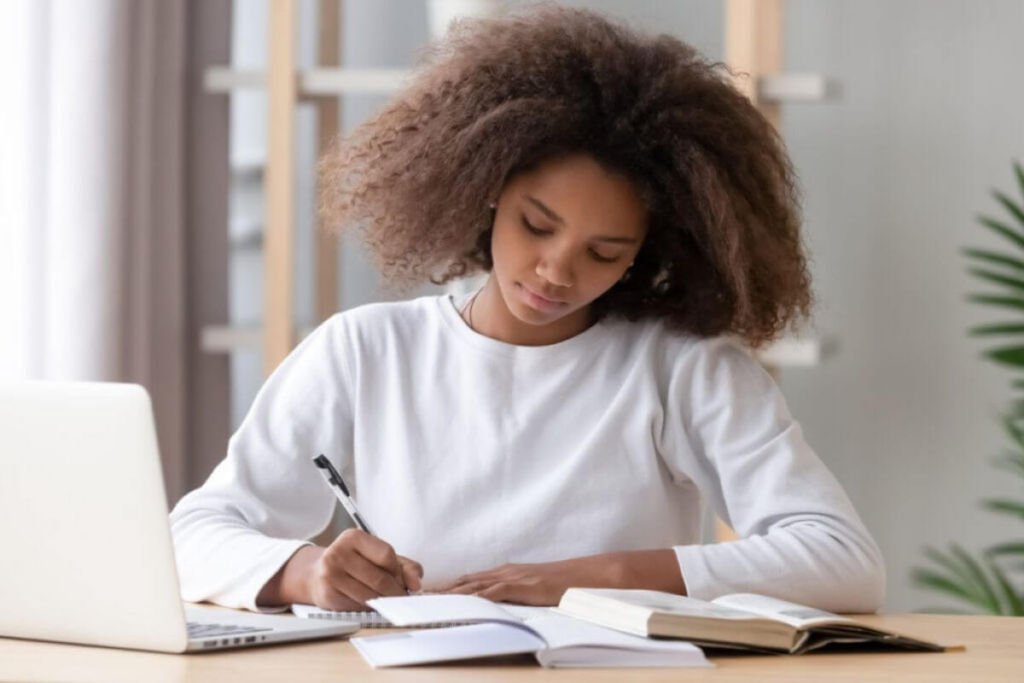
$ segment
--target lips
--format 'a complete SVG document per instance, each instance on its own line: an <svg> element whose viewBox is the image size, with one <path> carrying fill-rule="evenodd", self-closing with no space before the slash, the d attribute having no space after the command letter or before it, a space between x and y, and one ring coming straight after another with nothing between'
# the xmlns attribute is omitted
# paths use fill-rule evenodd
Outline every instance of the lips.
<svg viewBox="0 0 1024 683"><path fill-rule="evenodd" d="M564 302L552 298L541 293L531 289L525 285L522 285L526 291L540 299L542 299L548 303L553 304L560 304Z"/></svg>
<svg viewBox="0 0 1024 683"><path fill-rule="evenodd" d="M521 283L517 283L521 289L528 304L535 308L542 310L553 310L565 305L565 302L549 299L533 291Z"/></svg>

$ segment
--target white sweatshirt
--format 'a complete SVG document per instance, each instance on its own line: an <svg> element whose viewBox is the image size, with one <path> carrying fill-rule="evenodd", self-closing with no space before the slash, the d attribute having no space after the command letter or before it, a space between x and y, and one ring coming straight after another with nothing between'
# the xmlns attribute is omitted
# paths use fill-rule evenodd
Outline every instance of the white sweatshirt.
<svg viewBox="0 0 1024 683"><path fill-rule="evenodd" d="M361 306L333 316L304 340L266 381L209 480L179 501L170 516L183 598L266 612L254 603L261 589L295 551L329 524L337 501L310 460L325 453L340 471L370 528L398 552L423 564L425 587L506 563L544 562L614 551L674 548L689 595L703 600L734 592L758 592L837 612L873 612L880 608L886 584L882 555L838 482L806 443L775 382L757 362L727 339L703 339L667 330L662 322L602 321L568 340L545 346L517 346L473 332L457 312L467 297L445 295ZM702 493L742 540L700 545Z"/></svg>

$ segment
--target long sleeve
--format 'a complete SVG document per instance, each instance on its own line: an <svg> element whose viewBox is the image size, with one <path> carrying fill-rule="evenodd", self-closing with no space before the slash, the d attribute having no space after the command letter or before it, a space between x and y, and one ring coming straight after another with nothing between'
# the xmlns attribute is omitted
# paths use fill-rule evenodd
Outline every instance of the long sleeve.
<svg viewBox="0 0 1024 683"><path fill-rule="evenodd" d="M263 586L298 549L330 523L336 500L309 460L320 452L326 454L344 475L351 470L352 414L339 315L333 317L300 343L262 386L242 424L229 440L226 456L202 486L182 498L171 513L170 520L183 600L208 601L231 607L270 612L280 609L256 607L256 599Z"/></svg>
<svg viewBox="0 0 1024 683"><path fill-rule="evenodd" d="M734 592L757 592L835 612L876 612L884 599L886 576L882 555L838 481L806 443L799 423L791 417L778 385L756 361L726 339L704 340L683 360L669 385L662 453L673 476L691 478L712 504L713 510L737 532L741 540L713 544L677 546L675 550L689 594L703 600Z"/></svg>

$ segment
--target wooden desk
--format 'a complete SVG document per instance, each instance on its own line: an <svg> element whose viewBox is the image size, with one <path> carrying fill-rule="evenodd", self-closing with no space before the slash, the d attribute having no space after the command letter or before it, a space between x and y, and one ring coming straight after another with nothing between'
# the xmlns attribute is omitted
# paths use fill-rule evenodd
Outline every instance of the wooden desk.
<svg viewBox="0 0 1024 683"><path fill-rule="evenodd" d="M951 681L1019 682L1024 680L1024 617L909 615L877 615L861 617L867 622L947 644L966 644L967 651L940 653L838 653L785 656L728 655L711 657L717 669L542 669L531 656L511 657L467 664L372 670L348 641L340 639L191 655L174 655L4 639L0 639L0 681L56 681L239 682L288 681L303 683L355 680L394 681L556 681L565 682L594 681L768 681L858 682L893 677L900 681ZM382 632L366 629L361 634Z"/></svg>

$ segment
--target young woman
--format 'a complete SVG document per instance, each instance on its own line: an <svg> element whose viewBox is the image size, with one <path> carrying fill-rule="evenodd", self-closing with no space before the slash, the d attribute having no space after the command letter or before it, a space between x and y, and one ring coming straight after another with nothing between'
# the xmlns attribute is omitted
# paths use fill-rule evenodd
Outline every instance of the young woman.
<svg viewBox="0 0 1024 683"><path fill-rule="evenodd" d="M771 376L733 340L755 349L808 316L811 302L794 171L776 132L729 82L727 72L672 36L645 36L585 10L550 9L509 19L462 22L432 49L413 84L321 161L323 212L330 225L359 226L384 275L400 289L429 279L438 284L482 270L490 276L476 293L361 306L334 316L303 341L267 381L208 482L179 501L170 518L185 599L265 611L299 601L333 609L360 609L372 597L421 590L476 594L496 600L551 606L569 586L649 588L709 599L730 592L755 591L839 612L878 610L886 587L882 556L841 487L806 442ZM325 549L309 542L331 519L336 500L309 460L322 452L339 468L376 536L346 530ZM738 532L741 541L700 545L702 498Z"/></svg>

